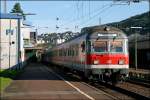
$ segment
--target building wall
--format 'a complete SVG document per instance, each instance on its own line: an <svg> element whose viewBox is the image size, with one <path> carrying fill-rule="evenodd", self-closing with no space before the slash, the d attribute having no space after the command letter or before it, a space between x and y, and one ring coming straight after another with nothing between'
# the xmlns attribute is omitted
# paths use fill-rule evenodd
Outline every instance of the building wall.
<svg viewBox="0 0 150 100"><path fill-rule="evenodd" d="M20 58L21 62L24 62L25 60L25 51L24 47L30 45L30 35L31 27L24 25L23 26L23 22L21 22L21 27L20 40L20 46L21 56L21 60Z"/></svg>
<svg viewBox="0 0 150 100"><path fill-rule="evenodd" d="M16 19L0 19L1 24L0 28L1 27L1 42L0 44L1 48L0 59L1 61L0 65L1 63L0 67L3 69L7 69L18 64L18 20Z"/></svg>
<svg viewBox="0 0 150 100"><path fill-rule="evenodd" d="M29 39L30 41L30 36L31 28L29 27L23 27L22 29L21 27L21 32L23 35L24 40L25 39Z"/></svg>

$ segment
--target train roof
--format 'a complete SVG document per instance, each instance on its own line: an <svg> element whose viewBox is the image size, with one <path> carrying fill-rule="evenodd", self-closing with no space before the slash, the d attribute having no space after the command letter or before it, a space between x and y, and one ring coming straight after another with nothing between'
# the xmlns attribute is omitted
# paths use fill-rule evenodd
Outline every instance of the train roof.
<svg viewBox="0 0 150 100"><path fill-rule="evenodd" d="M82 35L84 33L90 33L101 32L105 33L108 32L106 33L110 32L115 33L113 32L118 33L118 32L121 33L125 33L123 31L118 28L110 26L102 25L98 25L100 26L96 26L86 27L81 30Z"/></svg>
<svg viewBox="0 0 150 100"><path fill-rule="evenodd" d="M126 34L123 34L125 33L121 30L117 28L110 26L102 25L98 25L100 26L96 26L86 27L81 29L81 33L79 35L72 38L62 43L57 45L58 46L62 45L63 44L73 40L83 35L88 34L86 35L90 34L93 34L97 32L103 33L107 33L105 34L110 33L120 34L122 36L127 38Z"/></svg>

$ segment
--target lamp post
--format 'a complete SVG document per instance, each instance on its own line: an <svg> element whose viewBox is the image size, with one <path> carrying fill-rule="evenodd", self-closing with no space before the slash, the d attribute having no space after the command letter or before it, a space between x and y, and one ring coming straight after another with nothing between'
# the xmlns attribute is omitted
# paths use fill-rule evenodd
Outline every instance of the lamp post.
<svg viewBox="0 0 150 100"><path fill-rule="evenodd" d="M7 13L7 4L6 0L4 0L4 13Z"/></svg>
<svg viewBox="0 0 150 100"><path fill-rule="evenodd" d="M38 30L43 28L47 29L49 27L37 27L36 29L35 27L36 37L36 41L37 43L37 38Z"/></svg>
<svg viewBox="0 0 150 100"><path fill-rule="evenodd" d="M135 33L135 42L134 40L135 44L135 68L137 71L137 33ZM132 29L142 29L142 27L129 27Z"/></svg>
<svg viewBox="0 0 150 100"><path fill-rule="evenodd" d="M10 18L9 24L10 24L9 28L6 32L7 35L8 33L9 37L9 71L10 69L10 65L11 61L10 63L11 58L10 60L11 50L11 33L12 27L11 26L12 22Z"/></svg>

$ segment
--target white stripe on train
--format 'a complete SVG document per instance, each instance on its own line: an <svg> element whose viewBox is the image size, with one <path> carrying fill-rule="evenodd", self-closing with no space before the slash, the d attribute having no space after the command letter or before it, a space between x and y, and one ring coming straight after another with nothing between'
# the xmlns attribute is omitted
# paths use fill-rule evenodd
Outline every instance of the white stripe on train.
<svg viewBox="0 0 150 100"><path fill-rule="evenodd" d="M129 65L86 65L86 69L95 69L93 68L100 69L128 69L129 67Z"/></svg>

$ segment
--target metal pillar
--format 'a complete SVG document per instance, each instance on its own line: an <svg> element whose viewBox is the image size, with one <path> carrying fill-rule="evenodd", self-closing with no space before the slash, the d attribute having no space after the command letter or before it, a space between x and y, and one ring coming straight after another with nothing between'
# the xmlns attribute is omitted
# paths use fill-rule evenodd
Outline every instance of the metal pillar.
<svg viewBox="0 0 150 100"><path fill-rule="evenodd" d="M137 71L137 31L135 34L135 68ZM142 29L142 27L131 27L131 29Z"/></svg>
<svg viewBox="0 0 150 100"><path fill-rule="evenodd" d="M7 13L7 5L6 0L4 0L4 13Z"/></svg>
<svg viewBox="0 0 150 100"><path fill-rule="evenodd" d="M137 33L135 33L135 68L137 71Z"/></svg>
<svg viewBox="0 0 150 100"><path fill-rule="evenodd" d="M101 25L101 17L99 17L99 25Z"/></svg>
<svg viewBox="0 0 150 100"><path fill-rule="evenodd" d="M11 55L11 26L12 22L11 24L11 19L9 19L9 32L8 30L9 40L8 42L9 46L9 70L11 66L10 62L11 64L10 60L11 62L11 57L10 59Z"/></svg>

